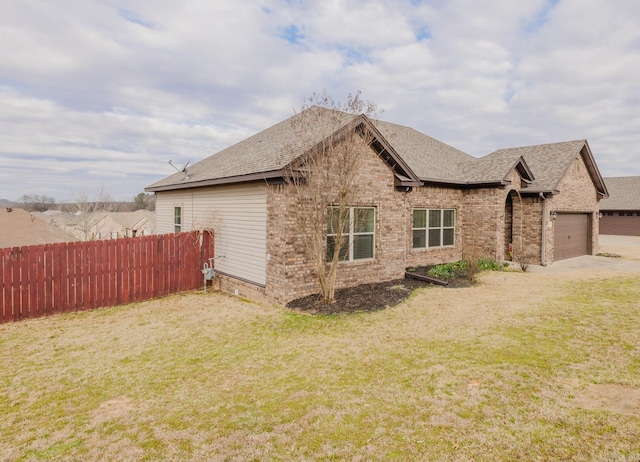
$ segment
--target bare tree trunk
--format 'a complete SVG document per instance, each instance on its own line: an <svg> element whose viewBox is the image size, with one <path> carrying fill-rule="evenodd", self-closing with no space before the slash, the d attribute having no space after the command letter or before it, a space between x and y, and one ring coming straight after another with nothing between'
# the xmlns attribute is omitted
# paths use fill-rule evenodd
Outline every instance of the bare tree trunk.
<svg viewBox="0 0 640 462"><path fill-rule="evenodd" d="M76 232L74 233L80 240L84 241L95 240L96 236L92 229L99 220L103 216L103 212L114 212L117 208L117 204L110 194L104 191L104 188L101 188L96 195L94 200L90 202L88 194L84 192L72 195L75 212L78 216L79 220L76 226Z"/></svg>
<svg viewBox="0 0 640 462"><path fill-rule="evenodd" d="M298 206L295 229L289 231L301 236L305 246L305 254L319 282L323 299L327 303L334 303L336 286L339 279L341 259L350 254L349 227L352 220L351 211L358 193L359 186L357 178L363 154L371 140L371 133L362 127L363 117L375 116L376 108L372 103L361 101L359 92L354 96L350 95L346 104L336 103L325 92L304 101L300 112L291 119L293 128L297 138L295 145L303 147L301 152L287 153L295 160L289 165L285 180ZM329 248L328 232L330 231L333 249Z"/></svg>

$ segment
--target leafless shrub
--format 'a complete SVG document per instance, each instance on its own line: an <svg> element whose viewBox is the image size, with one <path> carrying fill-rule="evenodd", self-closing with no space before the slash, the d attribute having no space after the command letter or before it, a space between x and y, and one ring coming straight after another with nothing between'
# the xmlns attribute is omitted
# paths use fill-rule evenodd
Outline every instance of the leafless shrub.
<svg viewBox="0 0 640 462"><path fill-rule="evenodd" d="M526 272L530 264L533 259L533 254L529 250L521 248L519 251L514 252L513 259L516 263L517 262L520 268L524 272Z"/></svg>
<svg viewBox="0 0 640 462"><path fill-rule="evenodd" d="M478 273L481 273L480 256L478 253L470 250L467 254L463 255L463 260L466 264L469 277L471 281L475 282L477 278Z"/></svg>
<svg viewBox="0 0 640 462"><path fill-rule="evenodd" d="M118 204L111 195L102 188L97 192L93 200L89 200L89 195L85 192L72 194L73 202L73 208L78 218L74 234L78 238L83 241L93 240L97 238L93 231L96 224L103 216L105 212L113 212L117 210Z"/></svg>

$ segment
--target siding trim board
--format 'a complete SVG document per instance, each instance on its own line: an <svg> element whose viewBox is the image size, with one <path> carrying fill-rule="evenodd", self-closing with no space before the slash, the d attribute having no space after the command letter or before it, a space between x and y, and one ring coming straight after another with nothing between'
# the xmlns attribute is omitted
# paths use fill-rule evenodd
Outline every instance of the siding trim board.
<svg viewBox="0 0 640 462"><path fill-rule="evenodd" d="M270 171L257 173L223 178L198 181L179 184L175 184L163 186L149 187L145 188L145 191L152 192L157 192L181 190L188 190L195 188L245 183L255 181L266 181L274 179L283 179L283 174L282 170L274 170Z"/></svg>
<svg viewBox="0 0 640 462"><path fill-rule="evenodd" d="M216 274L217 274L228 277L228 278L244 282L245 283L262 288L266 288L266 284L260 284L250 280L230 274L227 273L219 270L216 270Z"/></svg>

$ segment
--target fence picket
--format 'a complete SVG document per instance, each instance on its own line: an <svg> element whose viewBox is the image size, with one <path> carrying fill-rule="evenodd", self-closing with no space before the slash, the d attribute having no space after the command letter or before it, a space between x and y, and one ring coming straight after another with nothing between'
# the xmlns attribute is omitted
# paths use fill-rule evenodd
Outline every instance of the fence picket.
<svg viewBox="0 0 640 462"><path fill-rule="evenodd" d="M9 310L10 306L5 299L5 295L8 291L8 287L5 278L5 250L0 248L0 323L8 322L7 311Z"/></svg>
<svg viewBox="0 0 640 462"><path fill-rule="evenodd" d="M41 302L42 306L41 309L44 314L50 314L52 311L50 307L52 307L54 303L55 283L56 279L55 266L53 258L53 253L50 245L46 245L43 250L45 270L44 271L45 276L43 285L44 289L42 295Z"/></svg>

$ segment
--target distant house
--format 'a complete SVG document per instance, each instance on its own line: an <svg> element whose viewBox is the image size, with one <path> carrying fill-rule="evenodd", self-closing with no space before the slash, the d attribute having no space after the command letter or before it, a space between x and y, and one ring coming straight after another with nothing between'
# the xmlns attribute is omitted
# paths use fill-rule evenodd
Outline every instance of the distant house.
<svg viewBox="0 0 640 462"><path fill-rule="evenodd" d="M151 235L155 233L155 213L147 210L138 210L134 212L108 212L102 211L85 214L56 211L34 212L34 215L60 228L73 235L80 240L92 240L111 239Z"/></svg>
<svg viewBox="0 0 640 462"><path fill-rule="evenodd" d="M515 250L526 256L530 263L549 264L561 259L597 252L599 200L608 193L589 146L585 140L503 149L478 159L408 127L314 107L230 147L189 167L188 172L176 173L145 188L156 193L157 233L167 233L209 227L215 230L216 266L222 288L252 297L261 297L284 302L319 291L310 263L306 259L303 242L309 235L293 226L298 208L297 197L285 180L295 162L337 132L353 129L372 136L372 142L355 142L362 153L362 164L357 177L362 189L350 210L350 215L367 216L366 227L349 229L349 248L340 267L339 286L345 286L402 278L406 267L456 261L466 256L482 256L500 261L511 260ZM300 119L310 115L316 120L324 118L341 119L336 132L336 123L315 123L301 139L293 127ZM332 241L328 228L326 245Z"/></svg>
<svg viewBox="0 0 640 462"><path fill-rule="evenodd" d="M604 179L609 193L609 197L602 200L600 204L600 211L602 215L600 222L600 234L640 236L640 176L630 176L628 177L608 177Z"/></svg>
<svg viewBox="0 0 640 462"><path fill-rule="evenodd" d="M121 225L122 229L122 237L130 237L145 236L155 234L155 212L144 209L142 209L132 212L112 212L109 214L115 221Z"/></svg>
<svg viewBox="0 0 640 462"><path fill-rule="evenodd" d="M0 248L14 247L45 244L60 242L66 242L78 240L76 238L53 225L34 216L30 213L20 208L5 208L0 209Z"/></svg>

